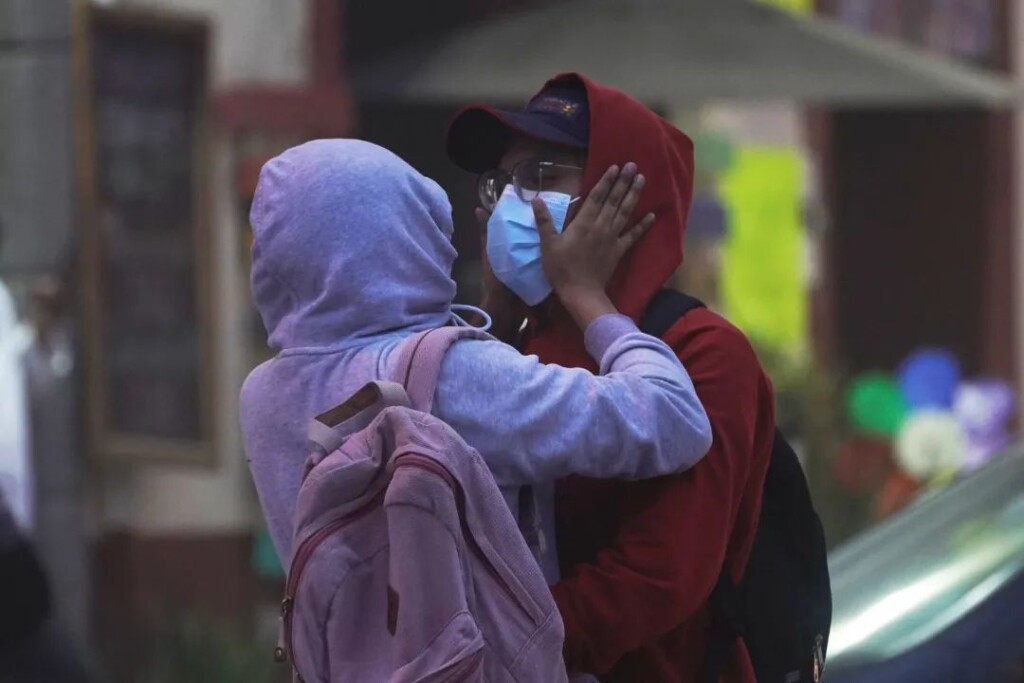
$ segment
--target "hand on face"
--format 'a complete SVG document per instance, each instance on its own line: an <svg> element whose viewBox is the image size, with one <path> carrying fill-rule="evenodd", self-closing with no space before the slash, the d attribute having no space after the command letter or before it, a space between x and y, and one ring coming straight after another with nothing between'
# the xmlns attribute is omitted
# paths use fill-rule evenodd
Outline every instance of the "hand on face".
<svg viewBox="0 0 1024 683"><path fill-rule="evenodd" d="M542 199L535 199L532 203L540 237L544 271L553 288L568 307L567 299L583 294L588 296L597 292L603 295L611 278L622 259L654 223L654 214L649 214L631 225L632 217L646 181L634 163L628 163L620 170L616 165L609 168L561 234L556 231L550 214Z"/></svg>

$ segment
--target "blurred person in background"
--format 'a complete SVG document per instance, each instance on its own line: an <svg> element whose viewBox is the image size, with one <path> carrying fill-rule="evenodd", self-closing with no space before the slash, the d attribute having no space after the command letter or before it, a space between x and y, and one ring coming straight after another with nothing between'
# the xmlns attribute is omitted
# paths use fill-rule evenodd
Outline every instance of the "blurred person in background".
<svg viewBox="0 0 1024 683"><path fill-rule="evenodd" d="M698 308L682 318L663 337L690 372L713 429L713 445L707 457L686 473L640 482L600 481L574 477L560 483L557 497L558 545L563 578L551 587L566 627L565 659L569 670L629 683L697 683L713 632L709 600L723 570L739 582L751 553L774 436L773 389L743 333L713 312ZM687 137L637 101L574 73L553 78L520 112L500 111L485 105L468 106L452 121L446 145L449 158L464 170L480 174L478 218L484 241L485 291L482 304L494 320L495 333L545 362L597 371L581 336L545 279L545 270L528 258L538 239L535 226L509 226L508 216L522 196L551 191L585 196L609 165L635 162L649 181L637 213L654 212L655 224L620 266L607 291L618 310L637 321L682 262L682 243L693 190L693 147ZM751 662L743 643L730 652L722 682L755 683Z"/></svg>
<svg viewBox="0 0 1024 683"><path fill-rule="evenodd" d="M31 475L23 359L32 342L31 333L17 321L12 297L0 281L0 442L0 588L0 683L84 683L89 679L68 640L58 627L52 613L52 598L46 575L28 535L32 522L33 481ZM2 226L0 226L0 248L2 248Z"/></svg>
<svg viewBox="0 0 1024 683"><path fill-rule="evenodd" d="M34 485L32 476L26 384L23 363L25 352L31 347L32 337L30 329L19 321L14 300L2 279L0 279L0 492L5 498L11 514L22 528L31 530L33 522L33 499ZM0 250L3 250L4 226L0 219Z"/></svg>

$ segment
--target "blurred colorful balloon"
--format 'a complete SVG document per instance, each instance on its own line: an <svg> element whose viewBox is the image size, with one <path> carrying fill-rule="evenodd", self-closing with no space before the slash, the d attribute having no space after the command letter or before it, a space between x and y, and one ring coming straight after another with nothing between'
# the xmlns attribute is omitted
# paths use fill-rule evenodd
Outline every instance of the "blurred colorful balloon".
<svg viewBox="0 0 1024 683"><path fill-rule="evenodd" d="M1008 383L998 380L976 380L962 383L957 391L954 404L954 411L967 433L992 434L1005 432L1015 409L1014 391Z"/></svg>
<svg viewBox="0 0 1024 683"><path fill-rule="evenodd" d="M1008 383L998 380L964 382L958 389L954 405L954 411L966 435L967 441L967 452L963 466L965 471L972 471L982 466L1010 445L1009 423L1015 411L1016 403L1013 389Z"/></svg>
<svg viewBox="0 0 1024 683"><path fill-rule="evenodd" d="M907 402L912 410L931 409L948 409L952 407L957 389L961 379L961 370L956 357L950 352L943 349L932 348L917 350L905 360L898 371L898 383Z"/></svg>
<svg viewBox="0 0 1024 683"><path fill-rule="evenodd" d="M860 377L853 382L847 394L847 412L850 423L857 432L868 435L890 437L895 435L905 420L908 410L906 401L898 386L886 375L879 373L871 373Z"/></svg>
<svg viewBox="0 0 1024 683"><path fill-rule="evenodd" d="M926 410L910 416L898 434L896 442L896 454L899 465L907 474L920 482L925 482L961 469L967 455L967 440L964 431L955 415L949 412Z"/></svg>
<svg viewBox="0 0 1024 683"><path fill-rule="evenodd" d="M873 510L876 521L881 521L905 507L914 500L921 488L920 484L906 473L896 470L888 479L874 500Z"/></svg>
<svg viewBox="0 0 1024 683"><path fill-rule="evenodd" d="M837 455L833 463L836 480L843 489L853 494L865 494L877 491L895 470L895 463L892 452L891 442L887 439L861 435L854 437L844 445Z"/></svg>
<svg viewBox="0 0 1024 683"><path fill-rule="evenodd" d="M980 437L974 436L968 436L967 452L961 469L965 472L973 472L987 464L1011 445L1012 438L1008 432L1000 435Z"/></svg>

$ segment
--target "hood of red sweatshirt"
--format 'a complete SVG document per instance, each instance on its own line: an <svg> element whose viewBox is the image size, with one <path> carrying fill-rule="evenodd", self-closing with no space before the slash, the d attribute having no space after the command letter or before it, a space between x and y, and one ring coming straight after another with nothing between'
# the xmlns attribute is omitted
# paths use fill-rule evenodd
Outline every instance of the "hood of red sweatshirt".
<svg viewBox="0 0 1024 683"><path fill-rule="evenodd" d="M693 194L694 162L693 143L685 134L636 100L619 91L596 83L577 73L557 75L544 86L575 82L586 89L590 114L589 141L583 187L584 193L589 192L609 166L635 162L648 180L635 215L642 216L653 211L656 219L653 227L621 263L609 287L609 295L620 312L638 321L654 296L682 263L684 235ZM542 324L532 320L525 351L540 356L543 361L570 367L595 367L583 345L583 335L566 313L560 311Z"/></svg>

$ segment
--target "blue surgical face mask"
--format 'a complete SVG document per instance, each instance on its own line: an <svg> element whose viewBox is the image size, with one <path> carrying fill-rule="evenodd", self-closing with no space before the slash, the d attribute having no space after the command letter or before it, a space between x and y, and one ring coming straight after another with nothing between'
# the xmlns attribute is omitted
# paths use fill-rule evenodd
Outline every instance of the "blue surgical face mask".
<svg viewBox="0 0 1024 683"><path fill-rule="evenodd" d="M545 300L553 290L543 271L540 238L531 204L519 198L513 186L509 184L504 190L488 222L487 229L487 254L491 268L497 278L528 305L534 306ZM537 195L544 201L552 217L555 230L560 234L563 230L568 210L572 200L571 195L555 192L541 192Z"/></svg>

